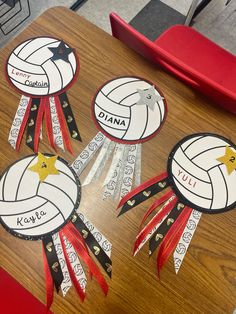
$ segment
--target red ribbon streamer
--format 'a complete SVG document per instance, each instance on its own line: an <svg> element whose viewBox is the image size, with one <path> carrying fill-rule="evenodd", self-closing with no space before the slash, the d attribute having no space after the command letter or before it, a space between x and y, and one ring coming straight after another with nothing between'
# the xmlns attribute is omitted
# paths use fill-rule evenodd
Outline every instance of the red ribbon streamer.
<svg viewBox="0 0 236 314"><path fill-rule="evenodd" d="M50 311L50 308L53 302L54 285L50 270L48 264L46 256L43 245L42 247L43 249L43 257L44 267L45 275L46 287L46 291L47 297L46 295L47 309L47 313L51 312Z"/></svg>
<svg viewBox="0 0 236 314"><path fill-rule="evenodd" d="M157 258L157 266L158 276L160 280L160 274L161 270L168 260L173 250L176 246L178 243L186 225L191 214L192 210L191 208L187 207L185 207L176 220L173 224L163 240L161 246L160 246Z"/></svg>
<svg viewBox="0 0 236 314"><path fill-rule="evenodd" d="M177 202L177 198L175 197L174 199L170 201L167 205L163 207L161 211L156 214L153 218L143 229L139 234L136 239L134 246L133 253L135 255L137 250L142 242L153 229L164 217L170 213L170 212L174 207Z"/></svg>
<svg viewBox="0 0 236 314"><path fill-rule="evenodd" d="M137 194L141 192L152 185L166 178L167 178L167 172L165 172L160 175L153 178L145 182L134 189L129 193L123 197L118 205L117 209L123 206L126 202Z"/></svg>
<svg viewBox="0 0 236 314"><path fill-rule="evenodd" d="M34 152L37 153L38 151L39 140L40 134L40 130L42 123L44 113L45 109L45 98L41 99L38 111L38 113L35 126L34 146Z"/></svg>
<svg viewBox="0 0 236 314"><path fill-rule="evenodd" d="M157 207L165 202L173 196L174 196L174 194L172 190L170 191L169 191L162 196L156 200L154 202L149 208L145 215L144 216L141 222L140 227L140 229L142 225L149 216Z"/></svg>
<svg viewBox="0 0 236 314"><path fill-rule="evenodd" d="M56 150L55 144L54 142L53 133L52 124L51 115L49 99L47 97L45 100L45 117L47 133L49 141L51 146Z"/></svg>
<svg viewBox="0 0 236 314"><path fill-rule="evenodd" d="M20 128L17 139L16 146L16 151L19 151L21 141L25 130L26 124L27 124L30 112L31 105L32 101L32 98L30 98L28 103L24 117L22 122Z"/></svg>
<svg viewBox="0 0 236 314"><path fill-rule="evenodd" d="M108 287L107 283L99 269L92 259L89 255L87 250L84 247L85 243L83 238L72 223L70 222L63 228L61 232L63 233L73 246L79 255L83 260L85 262L89 269L96 279L105 295L107 295L108 291ZM80 243L83 241L84 245Z"/></svg>
<svg viewBox="0 0 236 314"><path fill-rule="evenodd" d="M85 293L77 280L77 279L75 275L71 264L67 253L63 237L60 231L59 233L60 238L62 246L62 247L66 261L66 262L71 279L76 290L81 300L84 301L85 297Z"/></svg>
<svg viewBox="0 0 236 314"><path fill-rule="evenodd" d="M65 121L63 112L62 110L60 101L58 97L56 96L54 97L56 109L60 125L64 142L67 149L72 155L73 153L73 152L70 141L68 134L68 133Z"/></svg>

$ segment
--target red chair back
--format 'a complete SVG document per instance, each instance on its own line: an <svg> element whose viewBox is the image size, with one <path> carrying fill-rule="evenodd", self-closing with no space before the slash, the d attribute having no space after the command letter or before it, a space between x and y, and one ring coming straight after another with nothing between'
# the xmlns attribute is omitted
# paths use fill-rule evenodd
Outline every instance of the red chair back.
<svg viewBox="0 0 236 314"><path fill-rule="evenodd" d="M236 113L236 82L236 57L223 49L193 29L189 27L181 25L176 25L165 31L154 43L138 32L123 20L116 13L111 13L110 18L113 36L124 42L128 46L149 60L162 66L192 87L200 91L212 99L220 105L231 112Z"/></svg>

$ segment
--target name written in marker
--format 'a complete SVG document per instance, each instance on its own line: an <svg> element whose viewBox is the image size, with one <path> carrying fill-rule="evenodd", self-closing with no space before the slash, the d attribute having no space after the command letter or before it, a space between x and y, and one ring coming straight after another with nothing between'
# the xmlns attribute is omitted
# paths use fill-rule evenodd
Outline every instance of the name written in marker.
<svg viewBox="0 0 236 314"><path fill-rule="evenodd" d="M197 181L192 177L188 174L187 174L182 170L178 169L178 177L181 181L185 182L185 186L187 184L192 187L195 188L197 183Z"/></svg>
<svg viewBox="0 0 236 314"><path fill-rule="evenodd" d="M17 217L17 226L21 226L24 227L25 225L34 224L40 220L41 220L42 217L46 215L46 211L45 213L42 209L41 211L36 211L34 215L30 215L30 216L23 218L25 217Z"/></svg>

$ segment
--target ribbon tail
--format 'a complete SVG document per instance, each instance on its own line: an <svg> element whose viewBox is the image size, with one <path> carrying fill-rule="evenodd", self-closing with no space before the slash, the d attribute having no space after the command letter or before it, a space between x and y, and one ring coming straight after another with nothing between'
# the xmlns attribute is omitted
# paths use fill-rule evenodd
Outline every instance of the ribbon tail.
<svg viewBox="0 0 236 314"><path fill-rule="evenodd" d="M179 241L177 245L173 255L174 261L174 265L176 274L177 274L181 266L190 244L194 234L196 230L201 217L202 213L196 210L192 210L191 214L186 225L184 230L183 231Z"/></svg>
<svg viewBox="0 0 236 314"><path fill-rule="evenodd" d="M173 251L177 244L186 225L192 210L191 208L187 207L185 207L176 220L165 236L165 237L160 247L157 258L157 264L158 276L160 279L160 274L161 270L168 260Z"/></svg>
<svg viewBox="0 0 236 314"><path fill-rule="evenodd" d="M91 159L94 155L99 149L103 144L106 138L101 132L98 132L94 138L91 141L79 155L74 161L71 165L73 169L77 174L79 177Z"/></svg>
<svg viewBox="0 0 236 314"><path fill-rule="evenodd" d="M101 288L105 295L107 295L108 291L108 286L106 281L97 266L91 258L88 253L84 248L81 242L84 242L84 239L76 229L72 223L70 223L66 225L62 231L64 236L68 239L75 249L79 255L83 260L86 264L93 275L96 279ZM74 229L74 232L71 231ZM77 235L75 238L75 234Z"/></svg>
<svg viewBox="0 0 236 314"><path fill-rule="evenodd" d="M26 121L27 125L26 138L26 145L31 149L34 151L35 145L35 132L36 122L39 110L40 104L40 99L38 98L33 98L31 101L29 114L28 121ZM39 134L38 135L39 137Z"/></svg>
<svg viewBox="0 0 236 314"><path fill-rule="evenodd" d="M55 151L56 149L53 136L52 120L51 118L50 105L48 97L46 100L45 98L45 113L46 127L48 139L51 146L52 147L53 147Z"/></svg>
<svg viewBox="0 0 236 314"><path fill-rule="evenodd" d="M135 167L135 173L134 182L135 180L134 184L136 187L140 185L141 183L141 162L142 152L142 148L141 144L136 144L137 146L137 151Z"/></svg>
<svg viewBox="0 0 236 314"><path fill-rule="evenodd" d="M140 232L137 236L136 239L133 251L133 253L135 256L140 249L141 247L141 243L143 246L145 243L154 233L159 228L163 221L167 218L169 214L176 204L178 199L174 196L168 200L159 211L150 221ZM152 234L149 233L153 232L152 233Z"/></svg>
<svg viewBox="0 0 236 314"><path fill-rule="evenodd" d="M142 225L151 214L157 207L161 205L169 199L173 197L171 196L174 196L174 193L171 191L169 191L162 196L156 200L154 202L148 209L142 220L140 224L140 229Z"/></svg>
<svg viewBox="0 0 236 314"><path fill-rule="evenodd" d="M31 98L23 95L22 96L18 106L9 134L8 140L10 144L14 149L19 150L20 143L25 129L26 124L28 120Z"/></svg>
<svg viewBox="0 0 236 314"><path fill-rule="evenodd" d="M61 105L60 101L58 97L59 96L55 96L54 98L57 114L61 130L63 139L66 147L68 151L72 154L73 154L73 152L70 141L67 130L65 121L64 116Z"/></svg>
<svg viewBox="0 0 236 314"><path fill-rule="evenodd" d="M53 281L49 267L47 260L47 258L45 253L44 246L43 247L43 251L44 269L45 273L46 291L46 302L47 314L50 310L51 306L53 302L54 289L54 285Z"/></svg>
<svg viewBox="0 0 236 314"><path fill-rule="evenodd" d="M45 110L45 99L41 99L40 104L38 110L35 126L34 144L34 152L36 153L38 152L38 148L40 136L42 128L41 129L42 125L43 117Z"/></svg>
<svg viewBox="0 0 236 314"><path fill-rule="evenodd" d="M149 180L132 190L132 191L122 198L118 206L119 209L121 206L121 210L118 216L119 216L130 210L130 209L135 207L138 205L164 189L169 185L167 176L166 172L160 175Z"/></svg>
<svg viewBox="0 0 236 314"><path fill-rule="evenodd" d="M74 271L72 267L71 262L68 255L69 255L66 249L65 242L68 241L66 237L62 235L62 232L59 232L60 239L62 244L62 247L66 261L67 266L69 271L70 276L74 286L77 292L77 293L82 301L84 301L85 297L85 292L78 281L74 273Z"/></svg>
<svg viewBox="0 0 236 314"><path fill-rule="evenodd" d="M59 121L55 104L54 96L49 98L50 112L50 116L52 125L53 139L54 144L61 149L62 149L63 153L65 151L64 147L63 138Z"/></svg>
<svg viewBox="0 0 236 314"><path fill-rule="evenodd" d="M76 123L72 109L70 104L66 93L63 93L58 96L61 104L61 106L65 119L66 120L68 129L72 138L81 142L82 142L82 140Z"/></svg>
<svg viewBox="0 0 236 314"><path fill-rule="evenodd" d="M76 229L72 229L71 231L74 235L76 238L76 233L78 233L74 231L77 229L77 230L81 235L91 251L102 267L108 275L110 278L112 274L112 262L110 258L100 245L96 239L84 223L80 218L78 215L75 220L75 214L74 216L73 223Z"/></svg>

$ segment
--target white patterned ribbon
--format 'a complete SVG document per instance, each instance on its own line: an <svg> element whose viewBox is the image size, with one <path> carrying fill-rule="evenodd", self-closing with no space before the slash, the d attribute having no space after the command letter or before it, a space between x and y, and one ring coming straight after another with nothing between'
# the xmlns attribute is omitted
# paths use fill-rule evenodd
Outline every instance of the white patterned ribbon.
<svg viewBox="0 0 236 314"><path fill-rule="evenodd" d="M108 159L114 148L115 144L114 142L107 138L105 138L105 140L97 157L93 165L85 179L82 185L87 185L97 180L100 176L105 166L106 162Z"/></svg>
<svg viewBox="0 0 236 314"><path fill-rule="evenodd" d="M85 215L79 212L77 212L80 218L84 223L89 230L100 245L103 250L110 259L111 256L112 244L108 241L106 237L92 224Z"/></svg>
<svg viewBox="0 0 236 314"><path fill-rule="evenodd" d="M186 253L191 241L194 234L197 228L197 226L200 220L202 213L196 210L192 210L191 214L184 230L179 241L178 245L177 245L173 255L174 261L174 266L176 274L177 274L179 270L184 259Z"/></svg>
<svg viewBox="0 0 236 314"><path fill-rule="evenodd" d="M71 265L76 278L80 286L83 290L85 292L87 281L87 279L81 263L79 258L73 246L64 235L63 238L65 245L67 254Z"/></svg>
<svg viewBox="0 0 236 314"><path fill-rule="evenodd" d="M58 233L57 233L52 236L54 245L55 247L56 253L58 257L63 275L63 280L61 284L61 289L64 297L69 290L72 285L72 283L67 266L66 261L62 247L61 241Z"/></svg>
<svg viewBox="0 0 236 314"><path fill-rule="evenodd" d="M105 140L105 136L100 132L98 132L94 138L91 141L79 155L74 161L71 165L74 170L77 174L79 176L85 168L93 156L98 150L101 147Z"/></svg>
<svg viewBox="0 0 236 314"><path fill-rule="evenodd" d="M62 134L60 125L56 108L55 103L54 97L50 97L49 100L50 105L50 109L52 125L53 134L53 138L55 145L64 151L65 151L64 146Z"/></svg>
<svg viewBox="0 0 236 314"><path fill-rule="evenodd" d="M123 162L123 158L125 149L125 145L121 144L116 144L115 149L114 155L108 172L105 180L103 184L104 188L103 195L103 200L112 196L114 199L115 195L116 187L121 167Z"/></svg>
<svg viewBox="0 0 236 314"><path fill-rule="evenodd" d="M137 146L136 161L135 165L134 182L134 186L139 186L141 183L141 158L142 148L141 144L136 144Z"/></svg>
<svg viewBox="0 0 236 314"><path fill-rule="evenodd" d="M26 111L29 105L30 99L31 98L23 95L22 95L16 112L11 128L9 134L8 140L11 146L15 149L16 149L16 145L19 133L23 120L25 116Z"/></svg>
<svg viewBox="0 0 236 314"><path fill-rule="evenodd" d="M151 237L154 233L160 226L162 223L167 217L169 213L168 214L164 216L162 220L154 227L140 244L139 246L134 253L134 257L144 245ZM158 214L175 198L175 196L172 196L169 200L168 199L160 209L156 215L151 219L149 223L151 223ZM136 240L137 239L142 231L140 231L140 233L136 236Z"/></svg>
<svg viewBox="0 0 236 314"><path fill-rule="evenodd" d="M120 195L120 198L122 198L130 192L133 184L134 171L136 162L137 150L137 145L129 145L129 149L127 158L125 161L124 172L122 180Z"/></svg>

